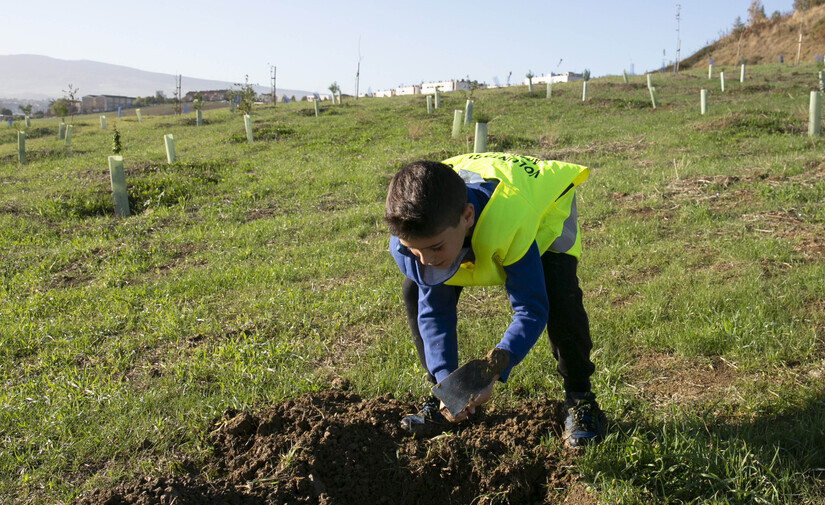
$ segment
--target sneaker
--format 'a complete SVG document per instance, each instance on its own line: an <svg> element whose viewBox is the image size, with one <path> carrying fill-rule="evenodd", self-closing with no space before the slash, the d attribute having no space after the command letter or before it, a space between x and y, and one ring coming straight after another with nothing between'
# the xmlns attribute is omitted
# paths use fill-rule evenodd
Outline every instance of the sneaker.
<svg viewBox="0 0 825 505"><path fill-rule="evenodd" d="M602 433L601 420L602 414L592 392L583 393L568 393L565 403L566 418L563 439L568 448L575 448L590 444L596 443L600 440Z"/></svg>
<svg viewBox="0 0 825 505"><path fill-rule="evenodd" d="M404 416L401 421L401 426L403 430L412 435L423 437L431 437L440 434L448 429L449 421L440 413L440 400L432 395L424 404L418 413Z"/></svg>

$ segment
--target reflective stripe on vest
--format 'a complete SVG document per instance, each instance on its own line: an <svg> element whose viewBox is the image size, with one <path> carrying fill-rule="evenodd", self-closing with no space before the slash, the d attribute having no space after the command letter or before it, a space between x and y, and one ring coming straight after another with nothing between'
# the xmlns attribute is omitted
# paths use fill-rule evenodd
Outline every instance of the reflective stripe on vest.
<svg viewBox="0 0 825 505"><path fill-rule="evenodd" d="M575 194L573 194L572 201L570 205L570 213L563 223L562 234L554 240L548 249L555 252L566 253L570 251L577 242L579 228L577 220L577 212Z"/></svg>

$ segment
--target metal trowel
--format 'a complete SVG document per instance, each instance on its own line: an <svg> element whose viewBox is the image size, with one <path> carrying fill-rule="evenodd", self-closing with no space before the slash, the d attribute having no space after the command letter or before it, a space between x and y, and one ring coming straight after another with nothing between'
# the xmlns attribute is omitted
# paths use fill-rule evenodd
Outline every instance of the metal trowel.
<svg viewBox="0 0 825 505"><path fill-rule="evenodd" d="M484 391L509 364L509 351L497 348L490 351L485 358L472 360L461 366L432 388L431 393L444 403L450 414L454 417L464 410L470 403Z"/></svg>

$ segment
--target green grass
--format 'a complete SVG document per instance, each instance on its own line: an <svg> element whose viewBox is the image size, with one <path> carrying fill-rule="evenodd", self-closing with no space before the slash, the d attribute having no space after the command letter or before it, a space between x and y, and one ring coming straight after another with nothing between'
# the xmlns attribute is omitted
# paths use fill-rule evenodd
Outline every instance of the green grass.
<svg viewBox="0 0 825 505"><path fill-rule="evenodd" d="M387 236L381 221L387 181L403 163L422 158L443 159L472 149L471 128L451 140L452 110L464 108L466 93L442 94L442 107L428 116L423 96L362 100L324 106L318 119L311 104L295 103L254 110L255 143L247 145L241 117L224 110L204 111L204 127L189 117L155 116L108 118L109 130L101 131L96 116L76 116L70 149L57 140L57 120L33 120L27 141L28 165L17 166L17 128L0 128L0 503L61 503L89 490L137 475L176 471L185 460L198 461L208 451L203 436L210 421L228 408L252 409L327 386L335 376L347 377L360 394L423 395L427 387L410 342L400 298L400 274L386 251ZM818 85L816 66L751 66L746 84L728 78L724 94L705 71L653 76L658 108L652 110L644 77L592 79L583 103L580 83L554 84L552 98L523 86L474 92L475 112L490 116L488 148L588 165L592 175L579 192L584 254L579 270L595 344L595 389L611 421L607 440L575 459L576 469L606 503L825 503L825 260L825 143L807 136L808 96ZM511 316L502 288L468 289L462 297L459 328L462 360L478 356L497 343ZM563 393L544 337L493 398L502 403L517 401L509 392L518 387L537 397ZM107 166L114 124L120 130L132 218L115 219ZM173 133L179 162L167 164L162 138ZM699 89L709 89L709 114L699 115Z"/></svg>

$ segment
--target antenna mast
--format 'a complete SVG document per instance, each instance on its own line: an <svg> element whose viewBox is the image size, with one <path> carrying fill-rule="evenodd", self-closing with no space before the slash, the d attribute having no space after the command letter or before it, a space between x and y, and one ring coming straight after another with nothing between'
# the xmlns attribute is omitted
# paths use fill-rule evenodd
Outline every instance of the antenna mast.
<svg viewBox="0 0 825 505"><path fill-rule="evenodd" d="M678 73L680 56L680 44L681 46L680 37L680 12L681 6L680 4L676 4L677 11L676 16L677 23L677 27L676 31L677 37L676 58L674 68L674 73Z"/></svg>
<svg viewBox="0 0 825 505"><path fill-rule="evenodd" d="M273 107L277 104L276 89L276 76L277 66L271 66L271 95Z"/></svg>
<svg viewBox="0 0 825 505"><path fill-rule="evenodd" d="M175 115L181 115L181 104L182 98L181 94L182 80L182 74L178 74L176 77L175 100L174 111L175 109Z"/></svg>
<svg viewBox="0 0 825 505"><path fill-rule="evenodd" d="M356 76L356 85L355 100L357 101L359 94L360 69L360 65L362 58L360 49L361 45L361 39L359 35L358 54L359 58L358 60Z"/></svg>

